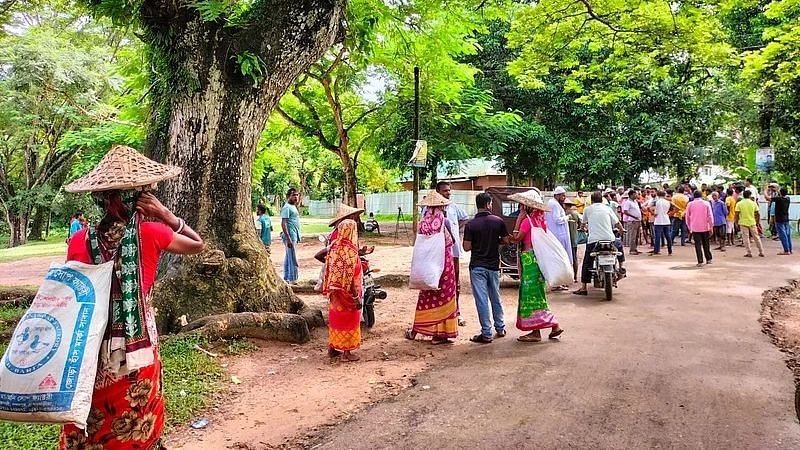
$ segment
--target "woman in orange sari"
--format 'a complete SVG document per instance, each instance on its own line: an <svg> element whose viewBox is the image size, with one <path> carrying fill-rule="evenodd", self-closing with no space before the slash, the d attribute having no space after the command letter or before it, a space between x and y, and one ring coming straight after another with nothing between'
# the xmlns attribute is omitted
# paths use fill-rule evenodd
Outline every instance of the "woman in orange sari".
<svg viewBox="0 0 800 450"><path fill-rule="evenodd" d="M347 218L338 224L335 236L327 255L325 274L323 282L323 294L329 298L329 355L333 357L341 355L342 360L347 362L358 361L359 357L351 352L360 347L361 337L360 321L361 317L362 295L362 271L358 251L358 239L356 222Z"/></svg>
<svg viewBox="0 0 800 450"><path fill-rule="evenodd" d="M454 241L450 232L447 228L447 220L444 214L444 208L450 201L434 191L418 204L426 206L425 215L419 225L419 233L423 235L433 235L437 233L443 233L445 238L445 256L444 269L439 281L438 289L432 290L420 290L412 328L406 330L405 337L410 340L414 340L417 334L431 336L433 345L448 343L457 336L458 320L458 309L456 299L456 284L454 260L452 254L452 249Z"/></svg>

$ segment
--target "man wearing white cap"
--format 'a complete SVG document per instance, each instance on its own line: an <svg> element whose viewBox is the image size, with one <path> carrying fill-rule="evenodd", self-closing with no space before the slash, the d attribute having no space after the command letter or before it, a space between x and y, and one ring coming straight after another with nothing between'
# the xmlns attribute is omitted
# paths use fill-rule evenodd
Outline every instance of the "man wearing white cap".
<svg viewBox="0 0 800 450"><path fill-rule="evenodd" d="M545 218L548 229L556 236L567 254L571 265L573 262L572 247L569 232L569 218L566 214L562 205L566 198L566 190L559 186L554 191L554 198L549 200L547 205L549 209L545 214ZM560 290L566 289L566 287L563 286L556 288Z"/></svg>

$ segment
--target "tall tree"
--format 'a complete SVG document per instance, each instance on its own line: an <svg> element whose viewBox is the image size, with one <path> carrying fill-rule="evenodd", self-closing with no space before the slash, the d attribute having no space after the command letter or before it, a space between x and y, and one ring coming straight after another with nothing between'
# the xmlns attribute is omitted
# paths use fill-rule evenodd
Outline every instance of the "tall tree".
<svg viewBox="0 0 800 450"><path fill-rule="evenodd" d="M152 108L145 151L159 160L185 168L179 179L162 184L160 195L165 204L200 232L210 247L202 255L186 258L171 257L164 260L165 275L154 291L154 301L161 313L159 319L163 328L174 329L180 315L193 319L211 314L247 311L270 311L296 313L303 305L277 276L253 231L250 211L252 166L257 144L269 114L295 78L321 57L327 49L343 35L345 0L256 0L252 2L173 2L165 0L141 0L126 4L111 0L87 0L89 8L97 15L110 17L116 24L134 27L145 45L153 77L150 92Z"/></svg>

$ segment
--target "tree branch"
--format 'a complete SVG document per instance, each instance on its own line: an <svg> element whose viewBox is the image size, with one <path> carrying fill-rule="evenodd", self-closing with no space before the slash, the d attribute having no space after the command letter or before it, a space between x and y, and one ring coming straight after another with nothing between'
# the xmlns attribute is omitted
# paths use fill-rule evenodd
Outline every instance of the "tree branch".
<svg viewBox="0 0 800 450"><path fill-rule="evenodd" d="M324 135L321 130L307 125L292 117L278 105L274 108L287 122L306 133L312 136L317 137L322 146L329 150L337 152L339 148L329 142Z"/></svg>
<svg viewBox="0 0 800 450"><path fill-rule="evenodd" d="M369 115L383 107L384 106L383 102L363 112L348 126L345 129L346 132L348 132L353 128L361 121Z"/></svg>

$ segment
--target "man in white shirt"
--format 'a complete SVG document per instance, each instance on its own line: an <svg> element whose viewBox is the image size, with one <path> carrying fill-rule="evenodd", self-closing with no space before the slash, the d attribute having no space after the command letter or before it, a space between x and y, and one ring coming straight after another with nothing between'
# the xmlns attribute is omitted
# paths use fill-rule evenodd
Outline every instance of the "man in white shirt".
<svg viewBox="0 0 800 450"><path fill-rule="evenodd" d="M466 322L461 316L459 302L460 290L459 259L464 252L460 237L460 228L468 221L469 217L467 213L460 207L455 202L451 202L446 208L447 225L455 241L452 248L454 262L456 282L456 299L458 311L458 322L459 326L465 326ZM441 181L436 184L436 191L446 199L450 199L451 193L451 188L449 182Z"/></svg>
<svg viewBox="0 0 800 450"><path fill-rule="evenodd" d="M591 281L594 259L591 255L596 245L600 241L607 241L614 242L615 246L620 253L619 260L621 266L624 261L621 245L616 239L614 232L614 228L618 229L620 233L624 232L622 225L618 218L616 213L610 208L602 203L603 194L599 191L594 191L591 197L592 204L584 209L583 222L588 228L588 232L587 243L582 266L581 276L582 288L572 292L577 295L588 295L588 285Z"/></svg>
<svg viewBox="0 0 800 450"><path fill-rule="evenodd" d="M670 201L666 200L666 191L659 191L655 202L651 208L654 214L654 220L653 255L660 255L662 236L666 237L669 256L673 254L672 243L672 224L668 214L672 205Z"/></svg>
<svg viewBox="0 0 800 450"><path fill-rule="evenodd" d="M639 255L640 253L637 248L642 218L642 213L638 199L638 194L634 189L630 189L628 193L628 198L622 204L623 222L626 230L625 239L628 246L630 255Z"/></svg>

